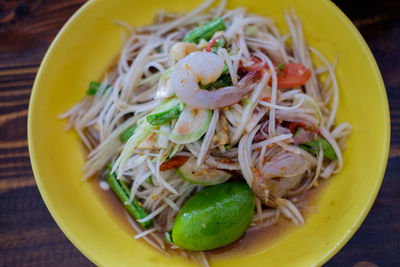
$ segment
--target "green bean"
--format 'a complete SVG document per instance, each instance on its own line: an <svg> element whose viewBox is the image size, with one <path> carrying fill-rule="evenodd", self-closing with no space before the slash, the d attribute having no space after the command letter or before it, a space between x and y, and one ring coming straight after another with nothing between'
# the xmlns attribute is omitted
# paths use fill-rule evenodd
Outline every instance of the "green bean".
<svg viewBox="0 0 400 267"><path fill-rule="evenodd" d="M159 113L151 114L146 117L147 122L152 125L155 126L161 125L165 123L174 119L178 118L180 114L182 111L182 106L181 104L177 104L176 106L172 108Z"/></svg>
<svg viewBox="0 0 400 267"><path fill-rule="evenodd" d="M136 196L131 202L129 201L130 195L130 190L126 184L121 180L117 179L117 177L114 173L110 173L111 169L110 164L107 169L106 179L111 188L116 195L120 200L128 212L137 220L142 219L148 216L148 214L140 204ZM143 228L147 229L153 225L153 220L149 220L143 223L138 222Z"/></svg>
<svg viewBox="0 0 400 267"><path fill-rule="evenodd" d="M224 30L227 28L226 27L222 18L223 17L219 17L203 25L195 28L187 33L183 39L184 42L189 42L198 43L202 39L208 40L212 37L214 33L218 31Z"/></svg>

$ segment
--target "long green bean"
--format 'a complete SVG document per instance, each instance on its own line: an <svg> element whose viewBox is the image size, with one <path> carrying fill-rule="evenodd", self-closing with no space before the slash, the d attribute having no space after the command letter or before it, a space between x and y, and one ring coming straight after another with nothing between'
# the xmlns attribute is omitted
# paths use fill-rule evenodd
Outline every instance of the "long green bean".
<svg viewBox="0 0 400 267"><path fill-rule="evenodd" d="M130 191L127 185L121 180L117 179L117 177L114 173L110 173L111 169L109 165L107 169L106 179L111 188L116 195L120 200L128 212L137 220L142 219L148 216L148 214L140 204L140 203L136 197L130 202L129 200L130 196ZM143 223L138 222L143 228L147 229L153 225L153 220L149 220Z"/></svg>
<svg viewBox="0 0 400 267"><path fill-rule="evenodd" d="M226 27L222 18L223 17L219 17L215 19L208 22L201 26L195 28L187 33L183 39L184 42L190 42L197 43L202 39L208 40L212 37L214 33L218 31L224 30L227 28Z"/></svg>

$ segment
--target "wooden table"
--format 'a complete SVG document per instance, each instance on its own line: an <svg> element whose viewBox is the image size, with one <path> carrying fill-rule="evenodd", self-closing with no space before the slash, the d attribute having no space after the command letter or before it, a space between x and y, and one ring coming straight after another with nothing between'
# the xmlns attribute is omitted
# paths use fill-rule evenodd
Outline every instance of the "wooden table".
<svg viewBox="0 0 400 267"><path fill-rule="evenodd" d="M52 40L63 24L82 4L84 0L14 0L1 0L0 5L0 266L93 266L68 240L57 226L47 210L37 189L30 165L27 143L27 112L32 85L41 60ZM400 1L392 0L376 1L372 4L360 0L346 1L335 1L357 26L369 45L381 70L386 87L390 105L392 132L390 156L383 185L372 209L361 227L350 241L326 266L396 266L400 265ZM353 75L357 75L356 68Z"/></svg>

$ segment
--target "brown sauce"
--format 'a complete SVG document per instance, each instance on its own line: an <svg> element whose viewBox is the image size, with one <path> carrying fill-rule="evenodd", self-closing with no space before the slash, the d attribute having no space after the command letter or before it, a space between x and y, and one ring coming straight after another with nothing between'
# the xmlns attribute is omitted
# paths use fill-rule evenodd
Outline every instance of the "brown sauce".
<svg viewBox="0 0 400 267"><path fill-rule="evenodd" d="M228 246L207 252L211 259L222 259L241 256L251 253L257 252L259 250L267 248L294 231L299 227L304 227L302 226L295 226L287 220L281 219L278 223L268 226L256 229L252 228L249 229L242 238ZM136 233L128 221L126 215L125 209L118 199L114 194L111 189L107 190L101 189L99 185L100 178L93 178L89 182L93 191L104 205L107 211L126 233L133 237ZM301 204L302 207L310 207L307 209L300 209L307 223L307 218L318 211L318 200L326 185L330 182L323 180L325 181L319 181L319 185L304 193L297 196L296 204ZM143 243L150 247L144 240Z"/></svg>

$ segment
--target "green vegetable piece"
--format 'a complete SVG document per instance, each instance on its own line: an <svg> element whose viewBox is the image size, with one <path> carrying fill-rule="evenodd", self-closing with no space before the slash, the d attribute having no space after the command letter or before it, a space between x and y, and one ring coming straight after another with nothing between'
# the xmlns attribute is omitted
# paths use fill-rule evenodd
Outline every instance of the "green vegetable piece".
<svg viewBox="0 0 400 267"><path fill-rule="evenodd" d="M328 159L332 160L336 160L337 156L334 150L330 144L324 139L322 138L318 138L308 143L299 145L299 147L307 151L312 154L316 155L319 151L321 145L325 157Z"/></svg>
<svg viewBox="0 0 400 267"><path fill-rule="evenodd" d="M324 154L325 157L331 160L336 160L337 158L337 156L332 146L324 139L320 139L320 143L322 146L322 147Z"/></svg>
<svg viewBox="0 0 400 267"><path fill-rule="evenodd" d="M230 71L229 70L226 64L225 64L223 69L221 75L216 81L206 85L202 85L199 81L199 87L202 89L210 90L211 89L218 89L224 87L233 85L232 84L232 82L231 77L228 71Z"/></svg>
<svg viewBox="0 0 400 267"><path fill-rule="evenodd" d="M176 122L175 126L172 130L169 136L169 140L177 144L186 144L191 143L201 138L206 132L211 121L212 115L212 111L203 109L195 110L185 107Z"/></svg>
<svg viewBox="0 0 400 267"><path fill-rule="evenodd" d="M231 78L229 73L227 74L222 74L215 82L205 85L198 84L201 89L205 89L208 90L213 88L214 89L218 89L224 87L231 86L232 84Z"/></svg>
<svg viewBox="0 0 400 267"><path fill-rule="evenodd" d="M250 26L245 27L244 31L244 35L247 37L248 36L255 36L257 32L258 31L257 26L253 25L248 25Z"/></svg>
<svg viewBox="0 0 400 267"><path fill-rule="evenodd" d="M224 30L227 28L226 27L222 18L223 17L219 17L215 19L208 22L201 26L195 28L187 33L183 39L184 42L190 42L197 43L202 39L208 40L212 37L214 33L218 31Z"/></svg>
<svg viewBox="0 0 400 267"><path fill-rule="evenodd" d="M225 144L224 146L225 150L230 150L228 149L232 148L232 144Z"/></svg>
<svg viewBox="0 0 400 267"><path fill-rule="evenodd" d="M222 38L217 38L216 42L215 47L224 47L226 42L225 38L221 37Z"/></svg>
<svg viewBox="0 0 400 267"><path fill-rule="evenodd" d="M297 136L301 131L304 131L302 128L298 127L295 129L294 135L293 133L293 136Z"/></svg>
<svg viewBox="0 0 400 267"><path fill-rule="evenodd" d="M174 119L178 118L183 109L184 105L183 104L180 100L176 98L172 98L172 99L167 100L161 104L161 105L154 109L154 111L146 117L146 121L151 125L154 126L158 126L163 124Z"/></svg>
<svg viewBox="0 0 400 267"><path fill-rule="evenodd" d="M172 244L173 244L172 235L172 231L167 231L169 232L165 232L164 236L164 240L169 243Z"/></svg>
<svg viewBox="0 0 400 267"><path fill-rule="evenodd" d="M171 109L159 113L153 114L151 114L146 117L146 119L149 123L150 124L154 126L162 125L163 124L174 119L178 118L181 112L182 112L182 108L180 104L177 104L176 106Z"/></svg>
<svg viewBox="0 0 400 267"><path fill-rule="evenodd" d="M213 53L217 54L218 48L222 48L224 47L226 42L225 39L226 38L220 37L222 38L217 38L215 44L211 49Z"/></svg>
<svg viewBox="0 0 400 267"><path fill-rule="evenodd" d="M130 137L134 134L137 127L137 125L136 124L122 132L120 136L120 141L123 143L127 142Z"/></svg>
<svg viewBox="0 0 400 267"><path fill-rule="evenodd" d="M95 81L91 81L89 85L89 87L87 91L86 90L86 94L94 96L96 93L101 84L100 83Z"/></svg>
<svg viewBox="0 0 400 267"><path fill-rule="evenodd" d="M175 172L183 179L191 183L204 185L207 186L219 184L226 182L231 176L229 173L222 170L217 170L219 169L212 168L205 164L198 166L196 165L197 160L193 157L188 160L180 167Z"/></svg>
<svg viewBox="0 0 400 267"><path fill-rule="evenodd" d="M225 64L224 65L221 75L223 74L227 74L229 70L228 66Z"/></svg>
<svg viewBox="0 0 400 267"><path fill-rule="evenodd" d="M132 202L129 202L130 190L126 184L121 180L117 179L117 177L114 173L110 173L111 169L111 164L109 164L106 176L106 180L110 186L113 191L117 196L128 212L137 220L142 219L148 216L148 214L143 207L139 205L139 200L135 197ZM137 222L144 228L147 229L153 225L153 220L151 220L141 223Z"/></svg>
<svg viewBox="0 0 400 267"><path fill-rule="evenodd" d="M284 69L284 65L285 64L281 63L276 67L280 70L283 70Z"/></svg>
<svg viewBox="0 0 400 267"><path fill-rule="evenodd" d="M319 152L319 142L316 140L312 140L311 142L303 144L300 144L299 147L303 149L312 154L316 154L317 152L317 148Z"/></svg>
<svg viewBox="0 0 400 267"><path fill-rule="evenodd" d="M97 92L101 85L102 84L96 81L91 81L89 85L89 87L87 91L86 92L87 95L91 95L92 96L96 95ZM107 85L104 91L104 92L110 88L112 86L108 85Z"/></svg>
<svg viewBox="0 0 400 267"><path fill-rule="evenodd" d="M172 231L172 239L175 244L183 248L197 251L208 250L228 245L241 237L247 229L252 221L254 213L254 198L253 193L246 183L240 182L229 182L204 188L189 199L183 206L179 212L175 220Z"/></svg>

